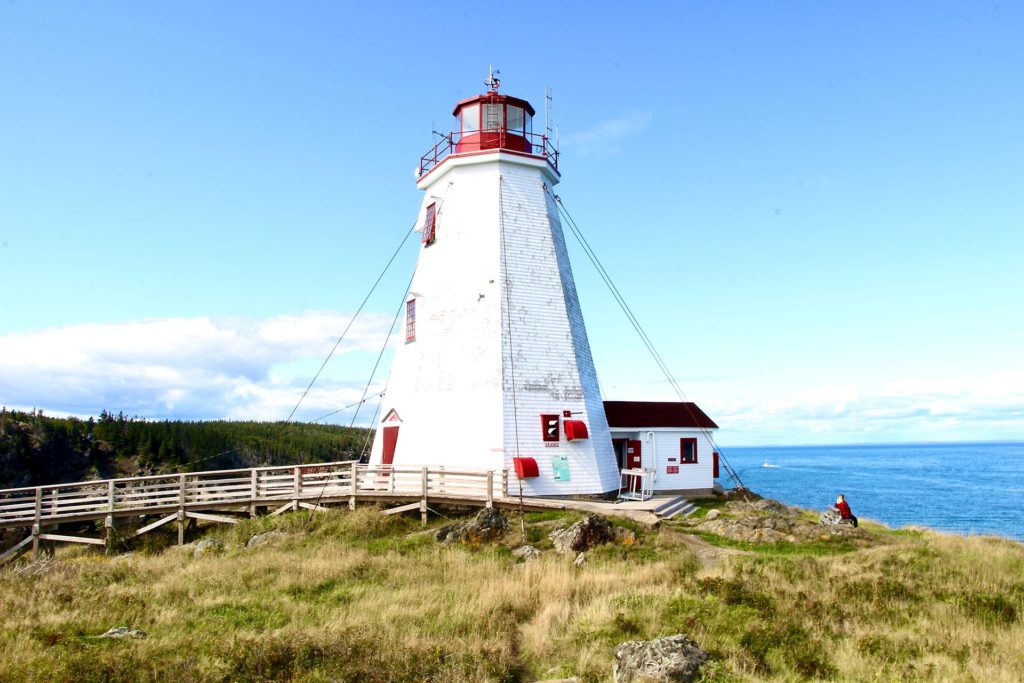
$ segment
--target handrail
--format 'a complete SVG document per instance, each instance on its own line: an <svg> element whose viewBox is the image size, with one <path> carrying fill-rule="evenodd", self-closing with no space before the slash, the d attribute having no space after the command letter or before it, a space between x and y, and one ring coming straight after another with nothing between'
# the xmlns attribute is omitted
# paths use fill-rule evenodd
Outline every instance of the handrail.
<svg viewBox="0 0 1024 683"><path fill-rule="evenodd" d="M266 501L291 501L296 508L305 501L356 495L377 496L383 495L414 498L440 496L490 501L503 496L507 473L499 473L497 494L493 470L453 470L421 466L361 465L352 460L326 463L193 472L77 482L0 490L0 528L58 523L63 520L93 519L157 510L194 510L229 505L259 505Z"/></svg>
<svg viewBox="0 0 1024 683"><path fill-rule="evenodd" d="M471 135L478 135L497 136L497 145L478 151L500 151L506 148L506 141L513 137L519 140L525 139L531 149L530 154L545 159L557 173L558 171L559 152L545 134L510 131L506 129L472 131ZM454 131L446 135L420 158L417 178L421 177L430 171L450 156L459 156L455 151L463 136L462 132Z"/></svg>

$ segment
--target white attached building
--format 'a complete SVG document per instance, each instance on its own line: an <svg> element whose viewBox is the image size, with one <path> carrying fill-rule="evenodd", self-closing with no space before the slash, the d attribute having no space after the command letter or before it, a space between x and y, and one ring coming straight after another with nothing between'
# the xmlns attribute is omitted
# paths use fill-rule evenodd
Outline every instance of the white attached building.
<svg viewBox="0 0 1024 683"><path fill-rule="evenodd" d="M648 470L653 476L653 492L658 493L675 493L694 496L710 494L718 473L718 454L715 450L711 433L719 428L696 404L689 402L661 402L605 401L604 406L619 470ZM626 478L627 487L633 481Z"/></svg>

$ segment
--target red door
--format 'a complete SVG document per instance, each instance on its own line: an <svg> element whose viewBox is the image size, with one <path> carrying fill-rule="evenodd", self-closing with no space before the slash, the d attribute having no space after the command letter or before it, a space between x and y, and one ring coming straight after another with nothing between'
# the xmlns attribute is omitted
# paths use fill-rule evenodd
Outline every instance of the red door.
<svg viewBox="0 0 1024 683"><path fill-rule="evenodd" d="M382 456L382 465L392 465L397 443L399 427L384 427L384 436Z"/></svg>
<svg viewBox="0 0 1024 683"><path fill-rule="evenodd" d="M629 440L626 445L625 469L636 469L641 468L641 441L637 440ZM626 490L634 492L639 492L641 485L641 481L639 476L631 476L626 478Z"/></svg>

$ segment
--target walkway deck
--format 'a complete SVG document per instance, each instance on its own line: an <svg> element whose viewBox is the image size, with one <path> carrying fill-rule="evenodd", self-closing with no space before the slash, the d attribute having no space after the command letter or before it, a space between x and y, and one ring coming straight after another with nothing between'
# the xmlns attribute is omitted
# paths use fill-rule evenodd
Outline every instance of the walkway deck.
<svg viewBox="0 0 1024 683"><path fill-rule="evenodd" d="M0 564L32 548L37 555L42 541L111 545L118 526L137 526L129 534L137 537L170 522L177 522L179 544L184 543L186 523L191 519L234 524L241 517L266 512L272 515L299 509L318 510L341 503L354 510L358 503L400 504L384 513L419 510L425 524L430 505L449 506L520 508L520 499L510 492L508 472L418 467L369 466L350 461L294 466L225 470L115 479L0 490L0 529L25 528L30 532L24 539L0 554ZM660 496L647 501L613 502L525 497L521 503L525 510L575 509L629 517L649 523L657 520L656 512L679 498ZM103 537L68 533L65 528L103 520Z"/></svg>

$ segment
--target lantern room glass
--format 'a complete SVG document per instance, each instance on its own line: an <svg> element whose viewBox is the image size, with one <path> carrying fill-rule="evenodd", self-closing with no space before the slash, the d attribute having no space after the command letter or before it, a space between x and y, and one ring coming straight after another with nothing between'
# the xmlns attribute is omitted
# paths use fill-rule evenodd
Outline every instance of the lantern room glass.
<svg viewBox="0 0 1024 683"><path fill-rule="evenodd" d="M522 135L524 127L524 110L518 106L508 105L506 112L506 129L511 133Z"/></svg>
<svg viewBox="0 0 1024 683"><path fill-rule="evenodd" d="M464 134L476 132L479 128L479 105L473 104L462 108L461 112L462 124L462 133Z"/></svg>
<svg viewBox="0 0 1024 683"><path fill-rule="evenodd" d="M485 103L484 106L483 129L488 131L501 130L503 126L503 104Z"/></svg>

